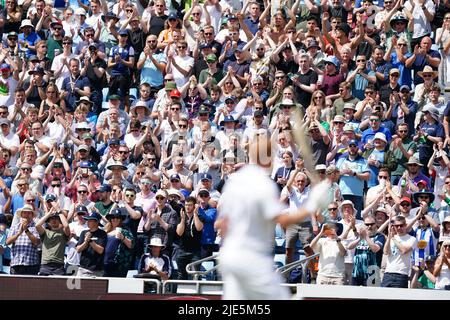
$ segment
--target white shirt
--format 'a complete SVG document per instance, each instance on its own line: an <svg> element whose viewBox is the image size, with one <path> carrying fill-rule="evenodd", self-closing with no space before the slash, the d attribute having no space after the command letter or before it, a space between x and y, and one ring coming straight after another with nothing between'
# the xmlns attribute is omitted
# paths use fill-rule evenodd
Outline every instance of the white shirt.
<svg viewBox="0 0 450 320"><path fill-rule="evenodd" d="M319 269L318 274L323 276L332 277L343 277L345 272L344 256L341 255L338 245L336 241L328 238L322 238L318 240L315 246L312 247L315 253L320 253L319 260Z"/></svg>
<svg viewBox="0 0 450 320"><path fill-rule="evenodd" d="M184 70L191 70L194 65L194 59L190 56L187 55L183 57L179 56L175 56L174 58L177 65ZM174 79L178 88L180 88L185 84L187 83L189 77L185 77L177 68L172 65L171 68Z"/></svg>
<svg viewBox="0 0 450 320"><path fill-rule="evenodd" d="M59 70L63 64L64 58L68 62L69 62L71 58L75 58L77 56L73 53L68 56L69 57L64 57L63 53L59 55L54 58L51 68L51 70L55 72ZM65 78L70 76L70 72L67 66L65 65L62 69L60 76L56 79L56 84L59 90L61 91L63 81Z"/></svg>
<svg viewBox="0 0 450 320"><path fill-rule="evenodd" d="M385 272L388 273L399 273L405 275L409 275L411 268L411 261L412 253L410 250L407 254L402 254L395 244L392 238L390 242L390 247L391 253L388 257ZM400 242L404 245L408 246L412 246L412 249L417 249L417 238L413 237L408 234L402 235L404 236L395 235L395 239Z"/></svg>
<svg viewBox="0 0 450 320"><path fill-rule="evenodd" d="M276 184L272 181L262 168L252 165L246 165L237 172L232 174L225 185L218 207L220 217L228 219L228 224L227 233L221 251L230 253L235 250L240 251L251 251L257 253L269 254L272 249L275 225L274 218L278 216L282 209L281 205L278 200L278 193Z"/></svg>

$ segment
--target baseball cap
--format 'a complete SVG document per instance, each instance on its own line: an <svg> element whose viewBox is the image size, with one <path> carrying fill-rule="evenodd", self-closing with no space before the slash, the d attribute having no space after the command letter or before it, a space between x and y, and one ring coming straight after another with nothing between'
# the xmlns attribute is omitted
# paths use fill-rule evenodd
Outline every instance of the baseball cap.
<svg viewBox="0 0 450 320"><path fill-rule="evenodd" d="M357 140L353 139L349 141L348 145L351 146L349 145L354 145L358 146L358 144Z"/></svg>
<svg viewBox="0 0 450 320"><path fill-rule="evenodd" d="M206 57L206 61L209 62L213 62L217 61L217 59L216 55L212 53L213 54L210 54Z"/></svg>
<svg viewBox="0 0 450 320"><path fill-rule="evenodd" d="M168 16L167 20L168 18L168 20L173 19L178 19L178 17L176 13L175 12L171 12Z"/></svg>
<svg viewBox="0 0 450 320"><path fill-rule="evenodd" d="M78 205L75 209L75 211L77 214L82 213L86 213L87 215L88 211L88 210L86 206L82 205Z"/></svg>
<svg viewBox="0 0 450 320"><path fill-rule="evenodd" d="M180 174L173 174L170 176L170 180L179 180L180 182L181 179L179 175Z"/></svg>
<svg viewBox="0 0 450 320"><path fill-rule="evenodd" d="M198 114L209 114L209 108L205 106L201 106L199 109Z"/></svg>
<svg viewBox="0 0 450 320"><path fill-rule="evenodd" d="M128 36L129 34L127 30L128 29L124 29L120 31L119 34L120 36L124 35Z"/></svg>
<svg viewBox="0 0 450 320"><path fill-rule="evenodd" d="M328 57L324 59L325 64L326 63L330 63L336 66L336 68L338 68L340 64L339 59L338 61L337 57L333 56L328 56Z"/></svg>
<svg viewBox="0 0 450 320"><path fill-rule="evenodd" d="M212 176L210 174L206 173L204 173L200 174L200 177L199 177L201 181L204 180L212 181Z"/></svg>
<svg viewBox="0 0 450 320"><path fill-rule="evenodd" d="M111 139L108 144L109 146L114 145L120 145L120 141L117 139Z"/></svg>
<svg viewBox="0 0 450 320"><path fill-rule="evenodd" d="M399 90L401 92L403 90L411 91L411 88L407 85L402 85Z"/></svg>
<svg viewBox="0 0 450 320"><path fill-rule="evenodd" d="M0 125L1 125L5 124L10 125L10 121L8 119L4 118L0 118Z"/></svg>
<svg viewBox="0 0 450 320"><path fill-rule="evenodd" d="M112 190L111 186L107 184L102 184L97 191L100 192L111 192Z"/></svg>
<svg viewBox="0 0 450 320"><path fill-rule="evenodd" d="M200 190L199 188L198 195L203 194L208 194L208 195L210 194L209 190L205 188L201 188Z"/></svg>
<svg viewBox="0 0 450 320"><path fill-rule="evenodd" d="M176 89L175 89L171 91L170 92L169 96L172 97L182 98L181 97L181 93Z"/></svg>
<svg viewBox="0 0 450 320"><path fill-rule="evenodd" d="M405 196L400 199L400 203L405 202L407 202L411 204L412 202L410 198L406 196Z"/></svg>
<svg viewBox="0 0 450 320"><path fill-rule="evenodd" d="M109 100L121 100L121 97L118 95L114 94L109 96Z"/></svg>

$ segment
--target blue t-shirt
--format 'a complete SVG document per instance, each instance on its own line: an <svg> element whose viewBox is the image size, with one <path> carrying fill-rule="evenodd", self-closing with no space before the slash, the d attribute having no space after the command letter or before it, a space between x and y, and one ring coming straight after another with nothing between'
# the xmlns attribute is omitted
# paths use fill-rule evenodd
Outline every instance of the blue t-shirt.
<svg viewBox="0 0 450 320"><path fill-rule="evenodd" d="M400 86L404 85L408 85L411 89L412 85L412 69L410 68L405 67L405 63L404 63L399 60L396 52L391 53L391 62L392 68L396 68L399 69L400 73L400 77L398 83ZM412 56L412 52L408 52L403 55L406 59Z"/></svg>
<svg viewBox="0 0 450 320"><path fill-rule="evenodd" d="M376 133L380 132L385 134L387 140L389 143L392 138L391 132L387 128L380 126L380 128L379 129L375 131L370 127L362 132L362 143L365 144L370 141L372 141Z"/></svg>
<svg viewBox="0 0 450 320"><path fill-rule="evenodd" d="M352 84L352 95L362 101L363 100L365 99L365 90L369 83L369 81L365 78L359 74L357 74ZM364 72L369 76L375 76L375 72L371 70L367 69Z"/></svg>
<svg viewBox="0 0 450 320"><path fill-rule="evenodd" d="M150 84L152 88L153 87L159 87L163 85L163 79L164 79L163 75L149 58L146 58L144 65L141 71L141 84L146 83ZM167 63L167 58L164 52L159 52L154 54L153 53L153 58L160 63ZM147 55L143 51L138 59L141 59Z"/></svg>
<svg viewBox="0 0 450 320"><path fill-rule="evenodd" d="M215 244L216 232L214 229L214 224L217 217L217 209L208 206L208 207L204 209L200 207L198 212L200 218L201 216L204 220L204 227L202 233L201 245L210 244Z"/></svg>
<svg viewBox="0 0 450 320"><path fill-rule="evenodd" d="M25 41L29 44L27 45L35 46L36 42L40 41L41 39L37 33L33 32L31 32L26 38L23 32L18 35L18 42ZM31 56L36 54L36 51L34 50L30 50L29 48L25 51L27 59L28 58L32 57Z"/></svg>
<svg viewBox="0 0 450 320"><path fill-rule="evenodd" d="M379 168L371 165L369 165L370 174L370 178L367 184L369 188L378 185L378 181L377 176L378 176ZM380 151L374 149L370 155L369 158L379 161L380 165L384 163L384 158L385 152L384 150Z"/></svg>
<svg viewBox="0 0 450 320"><path fill-rule="evenodd" d="M130 58L134 57L134 48L128 45L125 45L125 47L116 46L112 47L109 53L109 58L111 58L114 62L115 56L116 54L120 55L122 60L129 61ZM119 63L114 66L113 66L111 70L111 75L113 76L124 75L129 75L130 73L130 69L122 63Z"/></svg>
<svg viewBox="0 0 450 320"><path fill-rule="evenodd" d="M354 176L342 175L340 179L339 185L342 195L346 195L363 196L364 181ZM340 170L345 168L350 169L354 172L359 173L369 172L367 160L360 156L357 156L355 160L351 160L347 157L342 157L337 161L336 167Z"/></svg>
<svg viewBox="0 0 450 320"><path fill-rule="evenodd" d="M442 124L435 122L432 124L425 122L419 127L428 135L434 137L441 137L443 141L445 138L445 133ZM427 162L428 160L431 156L433 152L433 147L434 143L428 139L426 139L426 141L427 142L418 144L419 157L422 163L424 163L423 161Z"/></svg>

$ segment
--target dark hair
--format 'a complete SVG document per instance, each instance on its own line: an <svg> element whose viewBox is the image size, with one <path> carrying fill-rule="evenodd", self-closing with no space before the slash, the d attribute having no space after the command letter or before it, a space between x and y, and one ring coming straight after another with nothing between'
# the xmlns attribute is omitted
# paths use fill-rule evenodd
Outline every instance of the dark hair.
<svg viewBox="0 0 450 320"><path fill-rule="evenodd" d="M189 203L188 202L196 204L197 202L196 198L191 196L189 196L185 199L185 203Z"/></svg>

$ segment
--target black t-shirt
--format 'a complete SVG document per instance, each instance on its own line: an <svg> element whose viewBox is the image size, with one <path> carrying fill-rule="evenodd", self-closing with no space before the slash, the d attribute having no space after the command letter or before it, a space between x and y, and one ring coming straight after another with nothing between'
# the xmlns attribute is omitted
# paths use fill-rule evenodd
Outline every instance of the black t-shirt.
<svg viewBox="0 0 450 320"><path fill-rule="evenodd" d="M97 58L93 64L90 63L86 71L86 75L89 80L91 84L92 91L101 91L106 85L106 71L102 78L98 78L94 71L94 67L100 68L107 69L107 65L104 59L98 58Z"/></svg>
<svg viewBox="0 0 450 320"><path fill-rule="evenodd" d="M36 86L35 86L28 97L27 98L27 102L32 104L39 108L42 100L40 96L39 95L38 87ZM34 78L33 77L29 77L31 78L25 82L24 86L24 90L27 91L30 86L30 80ZM43 80L42 83L42 88L44 91L45 93L48 83Z"/></svg>
<svg viewBox="0 0 450 320"><path fill-rule="evenodd" d="M129 31L129 41L135 52L136 62L137 63L139 57L145 46L145 43L146 35L142 29L138 29L137 31Z"/></svg>
<svg viewBox="0 0 450 320"><path fill-rule="evenodd" d="M290 61L285 61L282 55L282 53L280 53L280 61L276 64L276 68L277 70L281 70L285 72L285 74L290 73L294 73L298 71L299 66L293 59Z"/></svg>
<svg viewBox="0 0 450 320"><path fill-rule="evenodd" d="M317 83L318 77L317 73L311 69L306 72L308 73L302 74L300 72L296 74L301 84L308 85ZM310 105L311 101L312 93L307 92L303 90L298 86L294 85L295 90L298 102L303 106L306 108Z"/></svg>
<svg viewBox="0 0 450 320"><path fill-rule="evenodd" d="M397 92L397 94L400 90L400 86L398 83L395 88L390 88L392 87L388 84L381 86L379 90L380 94L380 101L383 102L388 106L390 105L390 96L393 92Z"/></svg>
<svg viewBox="0 0 450 320"><path fill-rule="evenodd" d="M141 219L134 219L128 214L122 224L124 227L128 228L135 238L137 238L137 231L140 220ZM144 210L139 206L133 206L132 208L135 210L140 212L141 213L141 217L144 213ZM125 212L127 210L123 208L122 210Z"/></svg>
<svg viewBox="0 0 450 320"><path fill-rule="evenodd" d="M98 254L90 245L81 253L80 260L80 267L93 271L99 271L103 270L103 264L104 254ZM106 248L107 236L106 232L100 229L98 229L93 233L91 238L98 238L95 240L91 240L104 248ZM79 242L78 240L77 246L82 244L84 242L86 233L90 230L84 230L80 235Z"/></svg>
<svg viewBox="0 0 450 320"><path fill-rule="evenodd" d="M329 145L326 145L323 139L316 141L312 139L310 139L310 146L311 148L314 165L322 164L326 164L326 156L329 150Z"/></svg>
<svg viewBox="0 0 450 320"><path fill-rule="evenodd" d="M201 247L201 243L202 231L197 231L194 221L194 215L190 218L186 217L185 222L185 229L183 234L180 238L179 246L181 250L193 253L200 251ZM204 223L204 218L201 216L199 216L200 221Z"/></svg>
<svg viewBox="0 0 450 320"><path fill-rule="evenodd" d="M168 17L168 16L164 14L165 15L159 16L152 16L151 20L150 21L150 34L154 35L159 36L160 32L164 30L164 24Z"/></svg>

